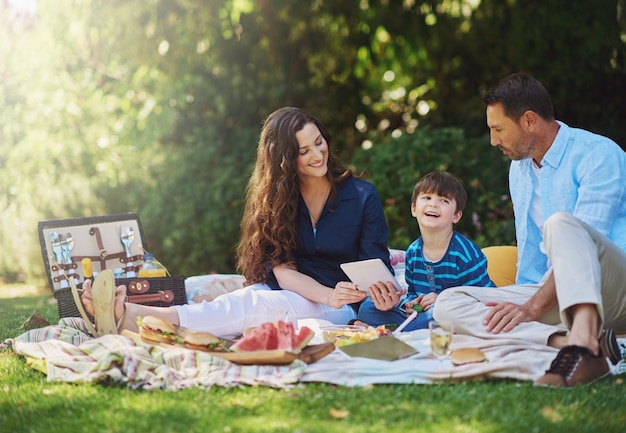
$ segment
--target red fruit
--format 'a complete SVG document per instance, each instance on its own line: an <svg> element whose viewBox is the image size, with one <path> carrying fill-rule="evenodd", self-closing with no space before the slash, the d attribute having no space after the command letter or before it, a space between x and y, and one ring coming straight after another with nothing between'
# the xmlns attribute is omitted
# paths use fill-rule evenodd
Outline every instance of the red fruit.
<svg viewBox="0 0 626 433"><path fill-rule="evenodd" d="M293 347L301 350L305 348L314 336L316 334L309 327L303 326L299 331L297 337L296 335L293 341Z"/></svg>
<svg viewBox="0 0 626 433"><path fill-rule="evenodd" d="M275 323L269 322L264 323L248 332L239 340L230 347L234 351L254 351L279 349L298 353L309 343L314 336L314 332L309 328L305 326L296 332L291 322L279 321Z"/></svg>
<svg viewBox="0 0 626 433"><path fill-rule="evenodd" d="M299 352L299 348L293 344L295 336L295 332L292 322L287 322L280 321L276 323L277 333L277 349L287 350L294 352Z"/></svg>
<svg viewBox="0 0 626 433"><path fill-rule="evenodd" d="M277 348L278 344L278 339L277 330L273 323L268 322L260 325L252 330L230 347L234 351L248 351L273 350Z"/></svg>

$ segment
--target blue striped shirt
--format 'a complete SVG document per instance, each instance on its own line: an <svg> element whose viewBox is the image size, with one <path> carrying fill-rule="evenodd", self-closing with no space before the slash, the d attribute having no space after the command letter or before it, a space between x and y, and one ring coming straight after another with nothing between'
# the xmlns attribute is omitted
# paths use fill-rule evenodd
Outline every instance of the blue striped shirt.
<svg viewBox="0 0 626 433"><path fill-rule="evenodd" d="M446 253L439 262L430 262L425 259L422 248L423 242L421 236L409 246L406 252L406 262L405 279L408 286L406 301L414 299L420 294L425 294L431 292L439 293L447 288L461 286L496 287L487 274L487 260L481 249L470 240L458 232L454 231Z"/></svg>

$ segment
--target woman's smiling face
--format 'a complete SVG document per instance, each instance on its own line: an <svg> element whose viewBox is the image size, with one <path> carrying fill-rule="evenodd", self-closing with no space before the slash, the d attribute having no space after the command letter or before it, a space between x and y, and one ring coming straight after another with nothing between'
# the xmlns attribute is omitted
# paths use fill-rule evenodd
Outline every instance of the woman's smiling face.
<svg viewBox="0 0 626 433"><path fill-rule="evenodd" d="M299 152L297 160L297 168L298 176L302 178L307 176L316 177L326 176L328 169L327 163L328 161L328 144L315 124L311 123L307 123L304 127L295 134L299 147Z"/></svg>

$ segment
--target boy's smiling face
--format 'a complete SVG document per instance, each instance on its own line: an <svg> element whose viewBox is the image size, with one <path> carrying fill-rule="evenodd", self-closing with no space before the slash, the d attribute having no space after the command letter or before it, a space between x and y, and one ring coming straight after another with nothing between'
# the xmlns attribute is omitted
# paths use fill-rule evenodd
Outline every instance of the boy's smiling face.
<svg viewBox="0 0 626 433"><path fill-rule="evenodd" d="M426 229L446 228L448 229L458 222L462 216L462 211L457 211L456 199L442 196L435 193L425 193L421 192L418 196L415 202L411 206L411 210L412 216L416 218L421 230Z"/></svg>

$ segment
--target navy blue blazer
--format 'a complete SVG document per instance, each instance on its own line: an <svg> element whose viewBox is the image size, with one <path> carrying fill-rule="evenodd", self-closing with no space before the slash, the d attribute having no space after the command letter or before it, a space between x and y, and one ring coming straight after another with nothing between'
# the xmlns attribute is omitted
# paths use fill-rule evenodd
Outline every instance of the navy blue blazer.
<svg viewBox="0 0 626 433"><path fill-rule="evenodd" d="M296 249L294 257L298 271L310 276L323 285L334 288L338 281L350 281L340 267L340 263L375 258L380 258L392 271L387 243L388 237L388 228L379 196L374 186L370 182L351 177L338 185L336 197L331 202L326 204L317 223L317 228L314 232L308 210L302 197L299 198L299 208L297 218L297 230ZM268 285L275 289L281 289L271 271L268 277Z"/></svg>

